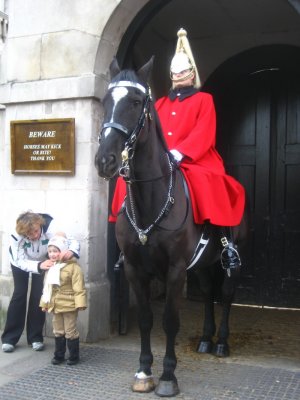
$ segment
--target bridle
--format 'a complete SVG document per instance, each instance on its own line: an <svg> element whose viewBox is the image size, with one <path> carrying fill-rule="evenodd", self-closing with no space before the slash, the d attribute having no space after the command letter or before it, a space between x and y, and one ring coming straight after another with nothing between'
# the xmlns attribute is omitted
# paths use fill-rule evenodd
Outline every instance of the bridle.
<svg viewBox="0 0 300 400"><path fill-rule="evenodd" d="M113 128L117 130L127 139L127 143L133 144L136 140L139 133L143 127L145 123L146 117L150 115L149 112L150 102L152 101L151 90L149 86L145 87L138 83L133 82L129 81L120 81L112 83L108 86L108 91L116 87L131 87L136 89L140 91L146 95L143 107L143 111L140 116L136 126L135 127L132 132L129 132L128 128L121 124L116 122L108 122L103 124L102 130L100 134L99 139L105 130L109 128Z"/></svg>
<svg viewBox="0 0 300 400"><path fill-rule="evenodd" d="M119 176L123 177L126 182L132 182L130 177L130 173L129 160L133 159L134 154L134 150L135 144L140 132L144 126L147 118L152 119L150 111L150 104L152 100L151 91L150 86L145 87L139 83L128 81L122 81L124 80L110 83L108 87L108 91L109 91L117 87L123 87L127 88L130 87L141 91L145 96L146 94L143 106L143 110L134 129L130 132L127 127L117 122L110 122L104 123L101 131L99 137L99 144L102 136L106 129L113 128L120 132L124 136L126 140L124 149L122 152L122 164L119 170Z"/></svg>

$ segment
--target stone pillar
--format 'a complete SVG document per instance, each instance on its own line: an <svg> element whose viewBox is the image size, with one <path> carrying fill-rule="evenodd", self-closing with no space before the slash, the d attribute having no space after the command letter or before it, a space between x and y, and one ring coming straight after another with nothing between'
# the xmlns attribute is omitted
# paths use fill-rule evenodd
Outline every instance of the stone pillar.
<svg viewBox="0 0 300 400"><path fill-rule="evenodd" d="M108 67L129 24L139 10L149 0L116 0L112 1L92 0L73 2L59 2L52 0L45 2L16 0L6 3L7 9L3 10L8 16L8 30L0 60L0 105L4 104L4 109L0 107L0 124L2 128L0 138L0 195L1 199L0 218L0 290L0 306L2 313L6 311L13 286L8 258L8 238L20 213L29 209L39 212L48 212L61 221L66 230L80 241L82 250L79 262L83 269L88 290L88 310L79 313L79 327L82 340L93 341L110 336L110 287L106 272L108 184L98 178L94 164L94 157L98 145L97 140L102 115L101 102L107 86ZM10 121L16 120L51 119L55 118L75 118L75 175L66 177L47 175L15 175L11 173ZM52 327L46 323L46 334L52 335Z"/></svg>

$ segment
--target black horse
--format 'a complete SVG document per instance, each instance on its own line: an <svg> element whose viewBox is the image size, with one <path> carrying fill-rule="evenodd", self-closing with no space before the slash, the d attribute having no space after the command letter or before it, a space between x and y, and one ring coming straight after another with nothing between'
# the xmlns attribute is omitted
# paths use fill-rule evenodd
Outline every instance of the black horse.
<svg viewBox="0 0 300 400"><path fill-rule="evenodd" d="M212 339L216 332L214 313L213 285L214 265L219 260L221 249L218 227L197 225L194 223L189 198L181 172L172 159L164 140L157 114L154 108L149 87L147 83L149 75L152 69L153 59L149 60L145 65L136 72L132 70L120 70L115 58L110 65L111 83L103 100L104 114L103 128L99 138L100 145L95 158L95 164L99 175L108 180L119 174L126 180L127 193L123 208L118 216L116 224L116 236L118 244L124 256L124 265L126 276L136 295L141 342L140 364L132 387L133 391L146 392L153 390L155 386L151 370L153 359L150 341L150 334L153 323L153 315L150 303L150 282L154 276L163 281L165 285L165 306L163 316L163 326L166 336L166 349L163 361L163 372L155 389L156 394L163 397L174 396L179 393L177 380L174 374L177 362L174 346L180 324L179 317L179 306L186 277L187 267L192 263L198 272L200 286L205 296L205 313L203 333L198 348L199 352L214 352L220 356L228 356L228 319L239 271L235 270L225 274L222 290L223 299L223 315L216 344L213 348ZM242 225L234 230L235 241L239 242L243 229ZM201 256L198 260L194 256L197 246L200 250Z"/></svg>

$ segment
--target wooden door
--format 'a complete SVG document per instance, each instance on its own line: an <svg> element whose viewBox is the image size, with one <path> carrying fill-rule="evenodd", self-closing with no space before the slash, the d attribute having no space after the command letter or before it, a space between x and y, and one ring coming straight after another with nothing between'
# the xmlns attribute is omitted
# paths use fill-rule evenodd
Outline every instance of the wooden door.
<svg viewBox="0 0 300 400"><path fill-rule="evenodd" d="M242 275L242 280L237 292L237 302L243 303L290 307L300 307L300 166L300 80L297 76L274 70L265 70L248 76L217 98L218 128L218 146L226 165L227 171L234 176L245 186L248 196L251 220L251 235L247 246Z"/></svg>

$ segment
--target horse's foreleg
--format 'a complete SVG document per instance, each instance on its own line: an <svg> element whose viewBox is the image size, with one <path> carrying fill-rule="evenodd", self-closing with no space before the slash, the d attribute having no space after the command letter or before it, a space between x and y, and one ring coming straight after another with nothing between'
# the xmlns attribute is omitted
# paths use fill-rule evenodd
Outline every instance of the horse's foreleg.
<svg viewBox="0 0 300 400"><path fill-rule="evenodd" d="M153 361L153 355L151 350L151 346L150 335L153 324L153 314L150 306L149 297L149 288L144 290L135 290L137 298L138 308L138 322L140 333L141 345L141 349L139 361L140 363L139 368L135 376L134 382L132 386L132 390L136 392L149 392L153 390L155 386L151 368Z"/></svg>
<svg viewBox="0 0 300 400"><path fill-rule="evenodd" d="M151 375L151 368L153 361L153 355L151 349L151 342L150 335L153 325L153 314L149 303L148 303L139 308L138 317L138 321L140 332L141 342L140 365L138 372L143 372L148 375Z"/></svg>
<svg viewBox="0 0 300 400"><path fill-rule="evenodd" d="M163 328L166 335L166 350L163 362L163 372L156 387L155 392L158 396L165 397L170 397L175 396L179 393L179 389L176 376L175 375L175 371L177 364L177 360L175 352L175 340L179 330L180 325L179 314L179 306L184 280L185 272L182 280L172 283L171 288L167 288L166 301L163 317Z"/></svg>

